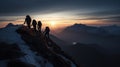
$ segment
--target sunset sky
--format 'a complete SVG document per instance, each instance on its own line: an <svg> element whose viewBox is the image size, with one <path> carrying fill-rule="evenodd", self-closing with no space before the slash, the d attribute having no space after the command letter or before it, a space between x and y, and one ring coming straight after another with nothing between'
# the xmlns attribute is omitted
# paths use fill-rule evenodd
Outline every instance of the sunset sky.
<svg viewBox="0 0 120 67"><path fill-rule="evenodd" d="M1 25L0 26L4 25L3 21L4 22L10 22L21 23L23 22L26 15L29 14L33 19L40 20L44 23L46 24L46 23L51 25L54 26L61 24L67 25L76 23L80 23L94 25L103 25L116 24L120 25L120 0L0 0L0 21Z"/></svg>

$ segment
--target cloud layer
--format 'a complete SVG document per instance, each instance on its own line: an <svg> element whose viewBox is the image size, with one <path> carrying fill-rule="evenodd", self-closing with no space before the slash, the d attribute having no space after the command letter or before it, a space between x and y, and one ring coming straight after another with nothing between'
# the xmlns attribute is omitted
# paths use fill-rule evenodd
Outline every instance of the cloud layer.
<svg viewBox="0 0 120 67"><path fill-rule="evenodd" d="M44 14L42 15L46 14L63 12L63 14L65 13L69 13L71 17L72 16L76 16L78 18L72 18L75 19L82 19L78 17L80 17L83 16L85 20L90 19L107 19L107 21L111 21L109 22L115 21L119 22L120 8L119 9L120 4L120 0L0 0L0 17L3 16L23 16L27 14L35 15L40 14Z"/></svg>

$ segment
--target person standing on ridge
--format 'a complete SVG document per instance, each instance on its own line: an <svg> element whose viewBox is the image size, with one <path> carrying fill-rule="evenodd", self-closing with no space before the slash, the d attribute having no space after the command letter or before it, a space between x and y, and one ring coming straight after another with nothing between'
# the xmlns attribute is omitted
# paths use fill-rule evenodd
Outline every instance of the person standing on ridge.
<svg viewBox="0 0 120 67"><path fill-rule="evenodd" d="M31 23L31 17L28 15L27 14L25 20L24 25L26 23L29 29L32 27L30 27Z"/></svg>
<svg viewBox="0 0 120 67"><path fill-rule="evenodd" d="M37 23L35 19L32 21L32 23L33 27L36 32L36 27Z"/></svg>
<svg viewBox="0 0 120 67"><path fill-rule="evenodd" d="M49 38L50 27L49 29L48 25L45 29L44 33L47 38Z"/></svg>
<svg viewBox="0 0 120 67"><path fill-rule="evenodd" d="M42 22L40 21L38 21L38 31L41 32Z"/></svg>

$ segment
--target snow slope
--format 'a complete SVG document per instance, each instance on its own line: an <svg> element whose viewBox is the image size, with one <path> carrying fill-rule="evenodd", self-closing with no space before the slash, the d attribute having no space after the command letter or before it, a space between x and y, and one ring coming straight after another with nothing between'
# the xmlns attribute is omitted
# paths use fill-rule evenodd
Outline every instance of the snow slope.
<svg viewBox="0 0 120 67"><path fill-rule="evenodd" d="M11 46L14 46L17 45L18 48L15 47L15 48L13 48L13 51L17 51L15 49L18 49L18 53L24 54L24 55L20 55L20 57L19 56L17 57L13 54L12 53L8 53L8 55L10 54L10 57L7 56L7 60L5 56L5 60L2 55L0 55L0 67L8 67L10 65L13 64L13 65L15 64L17 65L16 62L18 63L18 65L21 65L21 64L19 64L19 62L21 63L22 62L23 64L29 65L27 67L54 67L54 66L56 67L55 64L48 60L47 58L43 57L43 55L39 55L39 53L37 51L36 52L34 50L33 51L31 47L30 44L25 41L23 38L21 38L22 37L21 34L18 34L16 30L26 27L22 25L14 25L11 23L6 26L5 28L2 28L0 29L0 45L2 46L3 44L2 43L6 43L7 44L7 47L6 46L4 47L5 48L5 50L0 48L1 50L0 50L0 53L3 53L4 54L4 52L2 50L4 50L4 51L6 50L6 52L5 53L10 51L8 51L8 49L6 50L7 47L11 47ZM71 67L76 67L76 63L73 60L70 60L71 59L65 56L64 58L64 55L62 56L62 54L59 54L59 53L55 53L54 55L55 55L54 57L56 57L57 60L54 59L52 59L55 60L57 62L58 59L58 63L62 63L63 65L61 65L62 66L68 67L68 65L71 65ZM63 43L61 43L61 41L58 40L57 41L59 44L63 44ZM51 36L52 37L52 39L56 39L54 36ZM56 43L52 42L52 40L51 40L52 45ZM39 45L41 45L41 42L43 43L42 41L41 42L37 42L40 43ZM23 34L27 34L24 31ZM68 64L68 62L67 61L69 61L70 62L70 64ZM13 56L11 59L11 55ZM67 62L64 64L63 62ZM13 60L15 60L15 63L14 62ZM32 37L32 36L29 36L29 37ZM11 45L11 46L8 46L8 45ZM61 48L63 45L61 45ZM11 48L9 50L12 50ZM25 29L27 29L27 27ZM35 44L34 42L33 44ZM61 61L60 59L62 59ZM15 53L15 52L12 52ZM58 54L58 55L55 54ZM37 41L35 40L35 41ZM58 45L58 46L60 46ZM6 56L6 54L5 55ZM58 56L58 55L60 55ZM17 67L15 66L15 67ZM22 30L23 31L23 30ZM33 31L32 31L33 32ZM37 35L37 34L36 34ZM37 37L36 38L37 38ZM31 38L32 39L32 38ZM47 41L46 41L47 42ZM44 43L45 44L45 43ZM57 45L57 44L56 44ZM41 46L40 46L41 47ZM19 48L19 49L18 48ZM36 48L37 49L37 48ZM39 48L38 48L39 49ZM47 52L47 51L46 51ZM52 52L52 51L51 51ZM54 52L54 51L53 51ZM15 56L15 57L14 56ZM2 58L2 59L1 58ZM57 65L57 64L56 64ZM11 67L11 66L10 67ZM13 66L12 66L13 67ZM20 66L21 67L21 66ZM24 67L24 66L23 66ZM26 66L25 66L26 67ZM60 67L60 66L59 67Z"/></svg>
<svg viewBox="0 0 120 67"><path fill-rule="evenodd" d="M29 46L27 46L25 42L21 39L20 35L16 32L17 29L23 25L18 25L8 24L7 27L0 29L0 42L4 42L10 44L16 43L19 47L21 51L21 52L25 53L25 56L24 56L20 58L19 59L24 62L27 63L34 65L36 67L42 67L43 64L39 64L37 60L35 59L38 58L32 50L30 50ZM0 67L5 67L6 64L4 63L6 63L5 60L0 60ZM46 65L46 67L53 67L53 65L52 64L48 62ZM39 61L44 62L44 58L40 57L39 56Z"/></svg>

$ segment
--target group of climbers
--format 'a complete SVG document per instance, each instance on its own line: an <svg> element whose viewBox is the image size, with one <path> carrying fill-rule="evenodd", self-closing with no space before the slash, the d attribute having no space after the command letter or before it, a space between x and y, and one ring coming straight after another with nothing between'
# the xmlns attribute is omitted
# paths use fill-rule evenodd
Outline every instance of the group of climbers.
<svg viewBox="0 0 120 67"><path fill-rule="evenodd" d="M31 28L31 23L32 21L32 25L35 32L36 31L38 30L40 32L41 32L42 22L40 21L39 20L37 24L37 22L34 18L33 21L29 15L27 15L25 19L24 25L25 24L27 24L27 26L30 30ZM45 29L44 34L48 39L49 37L50 27L49 29L48 25Z"/></svg>
<svg viewBox="0 0 120 67"><path fill-rule="evenodd" d="M47 60L43 60L45 61L39 61L40 64L41 62L41 67L46 67L46 64L48 59L48 62L49 60L52 64L53 62L54 67L71 67L71 61L67 60L65 60L68 58L68 59L70 58L68 57L67 56L56 43L52 41L49 37L50 28L47 26L45 29L45 31L43 33L46 38L47 39L43 39L42 36L39 40L39 38L35 38L37 39L33 40L32 45L33 47L31 48L36 49L36 51L37 53L42 55L43 57L47 59ZM31 23L33 27L33 28L36 34L37 31L38 32L42 33L41 29L42 27L42 22L40 21L37 22L35 19L31 20L31 18L28 14L25 19L24 25L25 24L27 24L28 29L31 29ZM66 59L64 59L63 57L67 58ZM27 40L26 38L25 40ZM40 40L41 38L41 42Z"/></svg>

